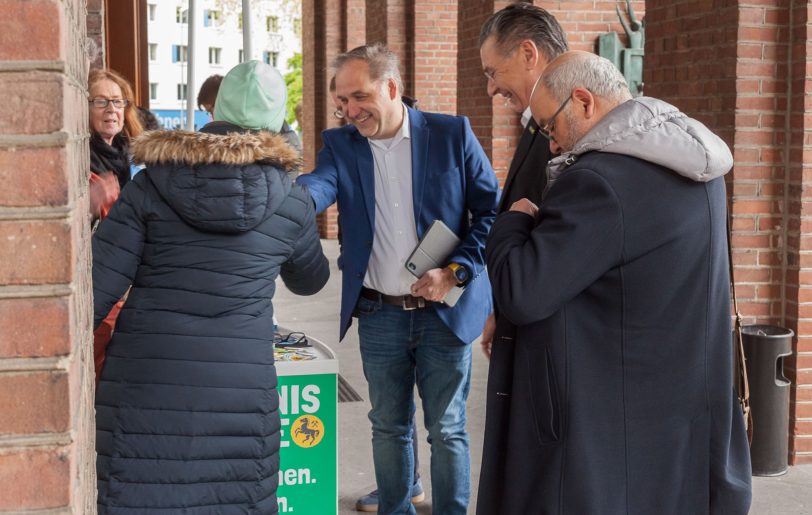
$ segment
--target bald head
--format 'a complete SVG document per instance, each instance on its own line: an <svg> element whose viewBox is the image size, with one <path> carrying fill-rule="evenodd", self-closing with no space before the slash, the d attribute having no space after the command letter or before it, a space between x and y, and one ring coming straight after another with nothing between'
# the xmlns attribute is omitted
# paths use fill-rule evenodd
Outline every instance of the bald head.
<svg viewBox="0 0 812 515"><path fill-rule="evenodd" d="M551 137L551 152L558 153L572 149L576 142L610 111L632 97L625 79L618 69L608 60L588 52L578 51L570 51L559 56L548 65L540 79L540 86L536 91L530 103L533 116L539 124Z"/></svg>
<svg viewBox="0 0 812 515"><path fill-rule="evenodd" d="M627 82L615 65L609 60L589 52L579 51L570 51L562 54L550 63L543 74L540 83L555 100L562 101L571 94L574 89L579 87L587 89L594 95L615 106L631 98Z"/></svg>

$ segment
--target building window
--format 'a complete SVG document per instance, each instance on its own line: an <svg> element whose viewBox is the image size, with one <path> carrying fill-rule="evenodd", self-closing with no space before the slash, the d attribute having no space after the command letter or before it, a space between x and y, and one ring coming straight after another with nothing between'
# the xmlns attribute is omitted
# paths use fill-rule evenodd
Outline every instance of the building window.
<svg viewBox="0 0 812 515"><path fill-rule="evenodd" d="M156 100L157 98L157 94L158 84L156 83L150 83L149 86L149 96L150 100Z"/></svg>
<svg viewBox="0 0 812 515"><path fill-rule="evenodd" d="M177 99L180 100L186 100L187 96L187 84L177 84Z"/></svg>
<svg viewBox="0 0 812 515"><path fill-rule="evenodd" d="M153 62L157 61L157 49L158 45L153 43L148 44L149 61Z"/></svg>
<svg viewBox="0 0 812 515"><path fill-rule="evenodd" d="M157 5L155 4L148 4L148 17L149 21L156 21L156 17Z"/></svg>
<svg viewBox="0 0 812 515"><path fill-rule="evenodd" d="M264 51L263 54L263 61L267 64L269 64L277 68L279 52Z"/></svg>
<svg viewBox="0 0 812 515"><path fill-rule="evenodd" d="M279 16L267 16L266 19L266 31L275 33L279 32Z"/></svg>
<svg viewBox="0 0 812 515"><path fill-rule="evenodd" d="M173 63L182 62L187 62L188 55L187 52L187 45L173 45Z"/></svg>
<svg viewBox="0 0 812 515"><path fill-rule="evenodd" d="M209 64L217 65L221 65L221 48L209 47Z"/></svg>
<svg viewBox="0 0 812 515"><path fill-rule="evenodd" d="M240 49L238 52L238 63L240 63L244 62L244 53L243 49Z"/></svg>
<svg viewBox="0 0 812 515"><path fill-rule="evenodd" d="M220 15L220 11L214 10L204 10L204 14L203 18L205 27L211 27L219 25Z"/></svg>
<svg viewBox="0 0 812 515"><path fill-rule="evenodd" d="M188 10L182 8L182 7L178 6L176 9L176 22L179 23L183 24L188 23Z"/></svg>

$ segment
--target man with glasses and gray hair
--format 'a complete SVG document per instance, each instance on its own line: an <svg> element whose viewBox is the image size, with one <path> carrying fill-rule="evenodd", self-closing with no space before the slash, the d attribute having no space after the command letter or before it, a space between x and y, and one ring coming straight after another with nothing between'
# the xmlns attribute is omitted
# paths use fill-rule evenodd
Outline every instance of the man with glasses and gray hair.
<svg viewBox="0 0 812 515"><path fill-rule="evenodd" d="M644 97L632 98L623 76L610 61L586 52L567 52L549 64L531 101L532 116L549 135L551 151L560 154L547 165L547 188L540 206L523 198L497 217L487 244L487 264L497 308L516 324L516 363L507 436L497 441L486 436L485 447L496 446L504 457L499 470L491 471L499 483L480 486L480 497L496 497L485 513L636 514L747 514L751 499L749 450L742 413L734 393L724 175L732 168L732 156L726 144L706 127L663 101Z"/></svg>
<svg viewBox="0 0 812 515"><path fill-rule="evenodd" d="M470 386L472 340L478 337L492 306L490 287L484 267L484 242L495 214L499 191L493 171L466 118L418 111L405 106L401 98L403 90L397 57L382 44L361 46L335 58L336 95L348 125L322 132L323 145L314 172L300 176L296 182L307 187L319 212L337 201L343 242L341 259L342 283L340 338L344 338L353 317L357 317L361 359L370 395L373 455L378 490L378 514L415 514L410 498L413 481L412 418L415 410L414 385L418 385L431 449L432 513L447 515L466 514L470 495L470 464L465 405ZM441 265L415 279L405 267L406 261L433 221L441 220L461 241ZM453 307L441 302L453 286L464 286L465 291Z"/></svg>

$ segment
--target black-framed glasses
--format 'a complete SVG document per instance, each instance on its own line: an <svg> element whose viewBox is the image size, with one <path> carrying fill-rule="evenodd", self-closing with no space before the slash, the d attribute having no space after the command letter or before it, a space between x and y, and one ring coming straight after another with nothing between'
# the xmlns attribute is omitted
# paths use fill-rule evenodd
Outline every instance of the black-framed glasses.
<svg viewBox="0 0 812 515"><path fill-rule="evenodd" d="M278 347L309 347L310 345L305 333L301 332L292 332L285 335L277 333L274 336L274 345Z"/></svg>
<svg viewBox="0 0 812 515"><path fill-rule="evenodd" d="M101 109L106 108L108 104L112 104L116 108L121 109L125 108L129 104L128 100L124 99L109 99L101 97L95 97L97 98L90 99L89 102L93 107Z"/></svg>
<svg viewBox="0 0 812 515"><path fill-rule="evenodd" d="M551 140L555 140L552 133L555 127L555 121L556 117L560 114L570 100L571 98L571 94L562 103L557 110L547 122L544 126L539 128L539 131L546 137Z"/></svg>
<svg viewBox="0 0 812 515"><path fill-rule="evenodd" d="M332 113L335 118L340 120L344 119L345 116L342 108L339 107Z"/></svg>

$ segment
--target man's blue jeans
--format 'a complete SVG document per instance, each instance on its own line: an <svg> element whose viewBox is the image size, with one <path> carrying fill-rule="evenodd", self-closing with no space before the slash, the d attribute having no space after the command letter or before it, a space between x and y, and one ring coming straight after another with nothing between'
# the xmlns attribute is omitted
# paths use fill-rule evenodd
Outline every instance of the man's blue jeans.
<svg viewBox="0 0 812 515"><path fill-rule="evenodd" d="M416 381L422 402L431 454L432 513L446 515L464 515L467 511L470 492L469 440L466 430L465 404L469 393L471 369L471 346L463 343L449 330L431 307L408 311L396 306L361 298L357 307L361 356L372 408L369 415L372 426L373 457L379 494L379 514L414 514L415 510L410 501L410 490L412 482L413 456L410 425L415 408L413 390Z"/></svg>

